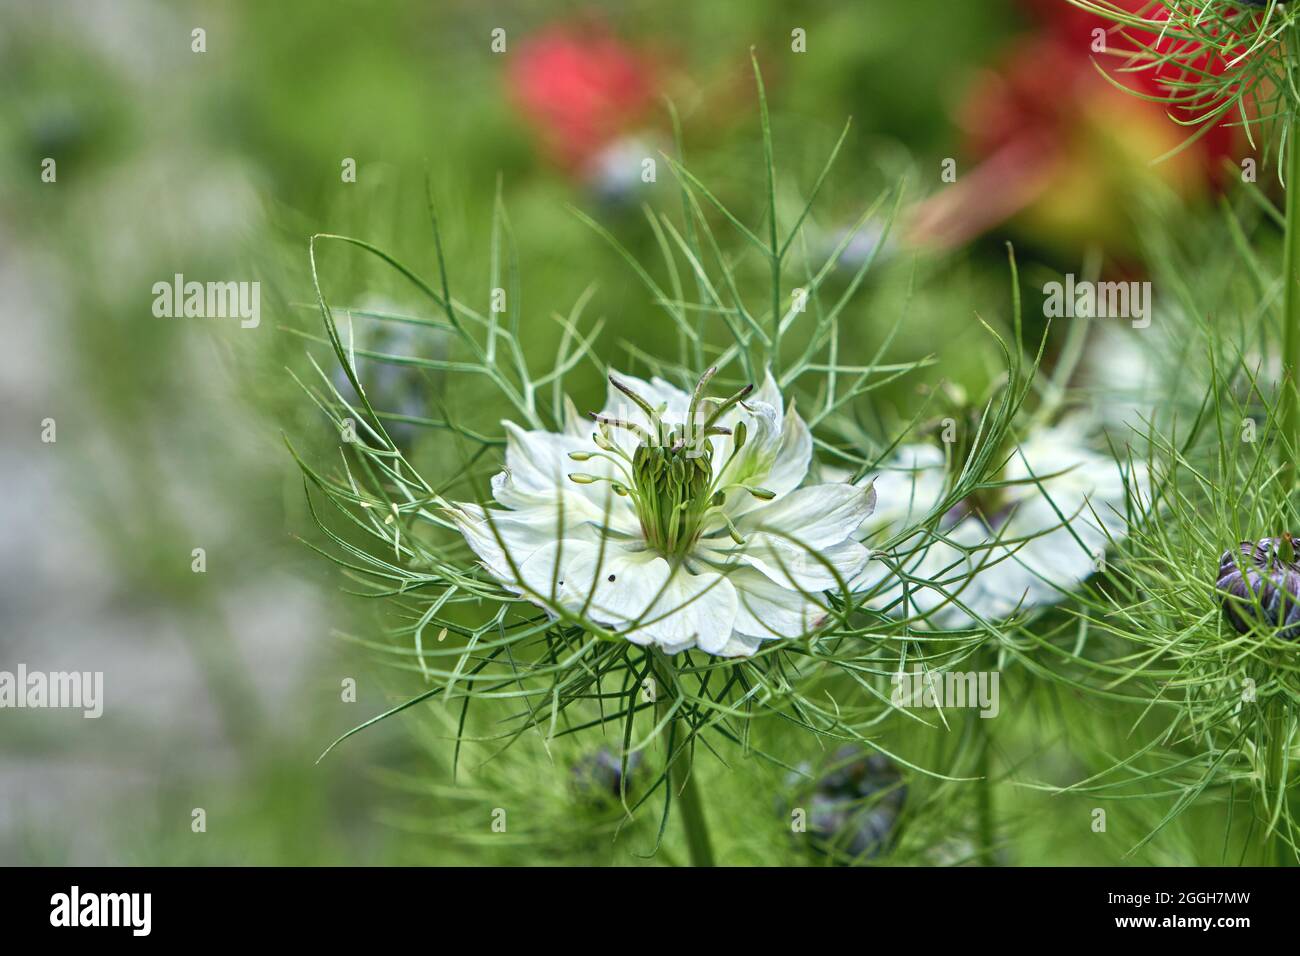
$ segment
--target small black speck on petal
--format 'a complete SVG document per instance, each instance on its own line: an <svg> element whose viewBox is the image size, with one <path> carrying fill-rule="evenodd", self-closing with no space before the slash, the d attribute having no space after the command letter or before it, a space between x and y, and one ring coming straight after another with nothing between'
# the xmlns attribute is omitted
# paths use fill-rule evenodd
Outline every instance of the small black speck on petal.
<svg viewBox="0 0 1300 956"><path fill-rule="evenodd" d="M616 579L616 575L614 574L610 574L607 580L610 582L614 582Z"/></svg>

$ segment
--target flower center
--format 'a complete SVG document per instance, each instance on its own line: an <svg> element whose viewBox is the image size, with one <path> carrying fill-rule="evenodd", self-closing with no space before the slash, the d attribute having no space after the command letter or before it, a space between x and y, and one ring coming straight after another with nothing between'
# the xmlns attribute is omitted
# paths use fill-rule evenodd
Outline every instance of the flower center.
<svg viewBox="0 0 1300 956"><path fill-rule="evenodd" d="M682 556L695 544L702 529L704 519L712 506L712 443L706 440L688 442L675 431L670 434L670 443L666 446L643 444L636 449L632 462L632 473L638 514L647 543L665 556Z"/></svg>
<svg viewBox="0 0 1300 956"><path fill-rule="evenodd" d="M775 494L762 488L740 483L727 483L731 465L746 443L747 427L743 420L730 428L717 424L724 414L742 402L754 388L750 384L724 400L706 398L703 391L717 370L711 367L697 383L684 423L669 424L662 419L666 408L656 408L612 375L608 380L637 406L648 420L648 429L630 420L592 413L600 429L592 436L600 453L574 452L570 457L581 462L599 456L613 461L626 478L627 482L578 473L568 476L577 483L610 480L615 493L632 498L646 543L666 558L678 559L688 554L698 540L711 514L719 514L737 544L744 541L723 510L730 490L738 487L761 499L770 500ZM733 440L730 455L715 477L713 436L728 436ZM614 428L636 435L640 442L631 456L611 437Z"/></svg>

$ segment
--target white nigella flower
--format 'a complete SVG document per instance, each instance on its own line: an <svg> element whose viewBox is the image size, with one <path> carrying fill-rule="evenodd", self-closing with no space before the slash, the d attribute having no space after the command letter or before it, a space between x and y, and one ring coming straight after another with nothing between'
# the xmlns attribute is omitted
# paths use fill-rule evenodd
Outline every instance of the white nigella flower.
<svg viewBox="0 0 1300 956"><path fill-rule="evenodd" d="M868 605L898 616L924 616L928 628L957 629L1007 618L1020 609L1056 604L1097 570L1109 543L1127 532L1125 476L1116 460L1088 449L1083 426L1076 420L1036 430L1014 451L1001 477L1008 485L992 490L993 499L958 504L941 520L936 534L918 533L897 547L898 564L911 581L905 586L884 562L875 560L853 590L873 589ZM945 455L933 446L915 445L902 448L874 483L894 506L888 513L875 516L870 528L880 539L924 518L942 499L945 483ZM1127 479L1133 489L1147 488L1146 467L1135 463Z"/></svg>
<svg viewBox="0 0 1300 956"><path fill-rule="evenodd" d="M606 409L585 422L569 406L564 433L525 430L507 421L506 468L491 481L497 508L458 504L450 515L486 568L505 586L552 612L595 622L640 645L655 645L669 653L695 648L721 656L749 655L765 640L802 636L820 626L828 615L825 595L863 573L870 554L858 540L858 528L874 509L875 489L843 482L801 487L811 463L812 439L805 422L784 401L770 373L756 393L751 385L724 400L704 397L712 368L690 395L657 378L648 382L627 376L612 376Z"/></svg>
<svg viewBox="0 0 1300 956"><path fill-rule="evenodd" d="M1181 352L1187 348L1175 341L1174 329L1185 329L1189 324L1180 315L1162 316L1150 329L1137 330L1110 323L1101 323L1091 332L1078 375L1077 389L1085 394L1094 417L1104 426L1112 426L1117 433L1146 431L1146 423L1153 420L1158 406L1166 403L1170 394L1182 381L1175 373Z"/></svg>

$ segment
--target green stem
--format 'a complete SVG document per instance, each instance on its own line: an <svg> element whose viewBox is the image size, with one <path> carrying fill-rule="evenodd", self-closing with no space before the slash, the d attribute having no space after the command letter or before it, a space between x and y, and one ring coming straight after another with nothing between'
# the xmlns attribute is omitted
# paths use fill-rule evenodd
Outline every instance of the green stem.
<svg viewBox="0 0 1300 956"><path fill-rule="evenodd" d="M684 746L682 754L672 752L679 737L678 731L685 731L686 722L678 715L668 729L669 751L666 758L671 761L668 771L671 797L678 807L685 832L691 865L697 867L713 867L715 863L703 805L693 771L690 750ZM660 686L656 695L656 712L662 718L671 708L676 686L675 676L670 658L656 652Z"/></svg>
<svg viewBox="0 0 1300 956"><path fill-rule="evenodd" d="M979 778L977 793L977 815L980 846L986 865L992 865L996 835L992 775L992 740L984 718L980 717L978 711L972 711L972 719L974 723L974 734L978 750L976 772Z"/></svg>
<svg viewBox="0 0 1300 956"><path fill-rule="evenodd" d="M1263 829L1261 840L1261 858L1263 865L1284 866L1293 862L1293 852L1280 831L1287 824L1286 815L1277 804L1286 800L1285 777L1287 773L1286 759L1289 740L1289 720L1286 698L1279 692L1266 702L1260 725L1262 730L1264 754L1261 784L1258 793L1259 812Z"/></svg>
<svg viewBox="0 0 1300 956"><path fill-rule="evenodd" d="M711 867L715 865L708 829L694 773L684 756L675 762L670 773L670 782L674 789L686 833L691 863L694 867Z"/></svg>
<svg viewBox="0 0 1300 956"><path fill-rule="evenodd" d="M1300 142L1295 141L1300 134L1300 118L1291 126L1287 144L1284 259L1283 266L1284 290L1283 305L1283 370L1281 404L1283 440L1279 447L1283 494L1289 495L1294 487L1296 471L1295 457L1300 447L1300 395L1297 391L1297 372L1300 368Z"/></svg>
<svg viewBox="0 0 1300 956"><path fill-rule="evenodd" d="M972 733L976 748L976 773L979 779L977 786L977 822L980 851L986 865L995 865L996 823L992 762L993 746L993 737L989 719L981 717L978 710L972 710L970 718L973 722ZM999 655L997 648L985 644L974 653L973 659L978 669L992 672L998 669Z"/></svg>

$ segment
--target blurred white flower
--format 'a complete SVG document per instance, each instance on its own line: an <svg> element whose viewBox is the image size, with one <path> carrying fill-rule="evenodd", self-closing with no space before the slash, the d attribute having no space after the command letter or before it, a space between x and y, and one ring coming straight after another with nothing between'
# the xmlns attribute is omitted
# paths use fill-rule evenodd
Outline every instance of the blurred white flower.
<svg viewBox="0 0 1300 956"><path fill-rule="evenodd" d="M822 625L828 614L824 592L836 590L862 573L870 556L856 532L875 507L874 488L840 482L800 488L812 460L811 433L792 405L787 409L770 372L756 393L749 386L724 401L703 396L712 369L690 395L657 378L648 382L627 376L612 376L606 408L587 422L568 407L564 432L526 431L507 421L506 468L491 481L497 508L458 504L450 515L488 571L504 585L551 612L596 622L639 645L655 645L670 653L695 648L720 656L749 655L764 641L802 636Z"/></svg>
<svg viewBox="0 0 1300 956"><path fill-rule="evenodd" d="M1189 323L1180 315L1161 314L1149 329L1136 330L1117 323L1096 323L1089 336L1074 390L1085 398L1093 416L1103 427L1111 427L1117 438L1123 440L1146 433L1148 424L1181 384L1180 370L1186 357L1179 355L1179 343L1171 340L1175 329L1186 329Z"/></svg>
<svg viewBox="0 0 1300 956"><path fill-rule="evenodd" d="M899 250L896 242L887 236L887 222L878 218L873 218L858 225L856 229L844 227L832 230L813 230L814 247L822 260L828 260L837 255L835 268L851 272L856 271L874 260L883 262L893 257Z"/></svg>
<svg viewBox="0 0 1300 956"><path fill-rule="evenodd" d="M963 502L942 517L935 532L919 532L892 549L887 562L878 556L854 586L855 591L873 589L866 604L896 616L924 616L924 625L938 630L971 627L978 621L1000 621L1022 609L1056 604L1101 567L1108 545L1127 534L1127 497L1147 487L1146 467L1135 462L1127 475L1113 458L1088 449L1084 425L1076 420L1036 430L1014 451L1000 479L1009 483L995 491L996 498L978 504ZM915 445L902 448L874 482L884 500L894 503L889 511L876 515L869 528L880 540L924 519L943 500L945 465L943 452L931 446Z"/></svg>
<svg viewBox="0 0 1300 956"><path fill-rule="evenodd" d="M652 136L635 135L618 138L595 153L582 170L583 181L593 197L599 201L616 206L626 205L635 208L637 203L643 201L647 186L644 174L646 161L656 158L665 145Z"/></svg>

